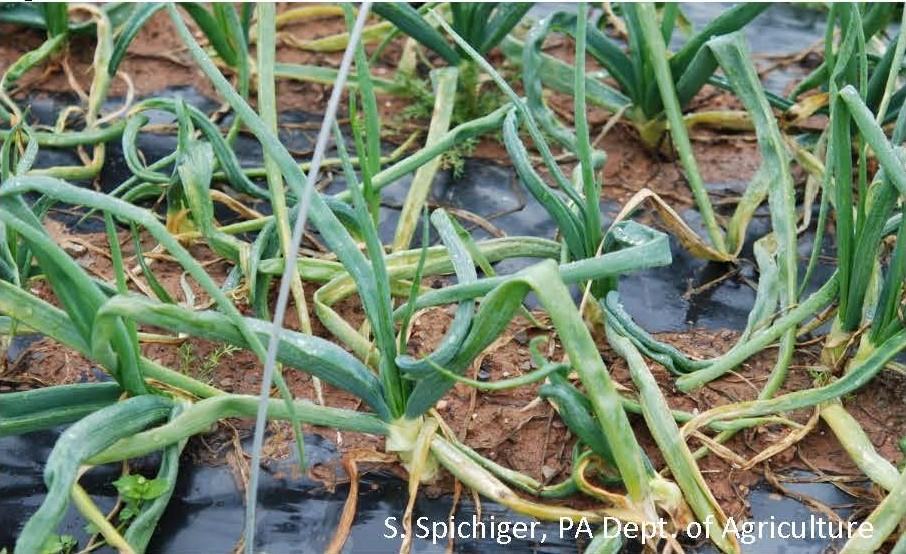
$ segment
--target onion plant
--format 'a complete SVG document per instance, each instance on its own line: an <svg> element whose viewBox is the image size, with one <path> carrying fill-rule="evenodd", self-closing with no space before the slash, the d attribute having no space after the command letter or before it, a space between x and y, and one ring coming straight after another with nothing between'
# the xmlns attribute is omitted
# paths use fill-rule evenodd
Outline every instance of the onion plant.
<svg viewBox="0 0 906 554"><path fill-rule="evenodd" d="M878 98L872 85L877 79L867 80L867 59L859 31L864 27L859 8L853 5L840 5L831 11L831 21L838 17L842 27L840 52L831 59L834 65L828 79L831 116L824 182L833 182L824 193L835 208L839 290L834 321L825 342L822 359L832 370L841 367L846 375L855 372L892 342L899 349L903 349L903 293L906 262L906 224L903 219L903 200L906 196L906 173L903 169L904 155L901 144L906 136L903 117L899 116L890 140L881 127L903 55L902 44L905 33L901 30L893 58L882 99ZM889 523L899 517L899 479L893 482L888 477L892 468L869 447L865 447L860 426L837 400L822 407L821 414L859 467L891 493L868 519L868 523L878 525L870 540L851 539L844 550L851 552L866 552L878 548L895 527ZM886 266L882 263L885 251L884 236L892 231L889 219L894 213L900 217L895 241L890 249ZM866 165L869 150L882 166L869 182ZM874 101L880 103L875 113L867 105ZM855 188L859 199L852 197Z"/></svg>
<svg viewBox="0 0 906 554"><path fill-rule="evenodd" d="M724 13L687 41L681 50L671 56L665 45L673 30L676 6L666 6L659 23L653 9L643 5L624 5L623 10L630 31L631 59L610 39L595 29L590 30L587 51L596 59L633 99L604 105L615 112L634 114L643 140L653 144L669 122L673 141L711 244L700 239L669 206L651 193L640 193L626 207L627 212L649 197L666 223L683 244L696 256L722 261L733 260L742 247L746 228L755 210L767 195L769 178L766 168L756 173L725 232L720 228L697 165L688 136L682 108L713 76L718 63L711 45L716 36L730 35L760 13L767 5L738 5ZM568 147L570 140L562 131L563 127L544 103L541 88L542 76L551 74L540 50L546 36L554 29L574 34L577 19L574 14L559 12L539 22L530 33L522 50L523 79L529 107L546 131ZM733 116L745 120L744 128L752 127L752 105L749 101L747 111ZM759 84L750 80L743 85L761 94L770 102L773 97L764 93ZM726 75L721 82L741 96L739 79L733 84ZM600 103L595 97L586 78L587 98L589 102ZM574 80L569 90L575 90L579 82ZM612 90L607 97L621 93ZM706 115L696 112L695 117Z"/></svg>
<svg viewBox="0 0 906 554"><path fill-rule="evenodd" d="M434 25L409 4L400 2L375 3L374 11L395 25L398 29L438 55L449 64L459 70L459 94L456 108L462 111L460 116L464 121L490 112L495 106L489 108L479 80L479 68L461 49L453 45L436 30ZM501 42L523 18L533 4L528 2L502 3L495 2L479 3L454 3L449 4L451 25L455 32L480 54L485 56Z"/></svg>
<svg viewBox="0 0 906 554"><path fill-rule="evenodd" d="M886 2L859 6L862 41L866 48L866 56L868 80L865 101L872 113L885 112L883 121L887 123L893 121L906 94L906 90L889 81L892 67L899 67L902 63L902 48L889 44L879 56L872 52L873 43L878 43L895 16L895 6ZM835 53L833 37L839 27L841 33L848 33L853 23L847 15L841 16L837 10L829 10L825 36L831 39L825 41L824 59L817 67L798 83L788 96L789 100L796 100L805 93L816 89L827 94L830 73L834 66ZM828 102L826 96L818 95L825 106ZM886 110L880 110L882 103L886 106Z"/></svg>
<svg viewBox="0 0 906 554"><path fill-rule="evenodd" d="M703 63L700 54L711 38L739 30L765 10L770 4L741 4L727 10L689 38L677 52L668 55L666 48L657 44L645 30L638 9L629 2L618 5L628 36L628 52L616 41L593 26L588 30L587 51L604 69L607 81L598 79L588 93L588 101L615 113L620 112L636 127L643 142L653 147L658 143L667 125L664 117L667 106L658 90L663 87L657 74L660 70L647 51L654 49L653 56L663 56L669 67L667 74L677 90L679 106L684 107L705 84L711 81L726 84L714 75L713 64ZM503 49L508 58L522 66L524 87L531 103L542 103L541 84L568 93L574 92L574 82L563 77L572 71L567 65L541 52L544 41L554 31L576 36L577 13L560 10L535 23L523 41L511 37L504 42ZM690 125L706 122L748 128L737 113L706 112L691 114L685 122ZM661 43L668 43L675 32L679 11L679 4L664 4L657 27Z"/></svg>
<svg viewBox="0 0 906 554"><path fill-rule="evenodd" d="M0 138L24 149L26 138L19 126L25 123L23 112L8 94L10 87L28 71L53 58L68 46L69 33L95 32L97 44L93 61L94 76L86 100L87 105L67 108L50 132L36 128L26 137L45 147L64 148L93 145L93 156L82 166L33 169L32 174L50 175L75 180L90 179L98 174L104 161L105 144L123 134L126 126L123 120L113 121L115 114L101 115L100 110L106 100L111 81L119 75L120 65L132 41L149 18L162 7L162 3L135 4L117 3L97 8L61 3L51 3L40 7L5 5L0 8L0 20L48 29L48 38L39 48L24 55L7 69L0 81L0 123L8 122L10 129L0 129ZM240 89L247 93L249 80L247 48L248 17L240 17L233 6L214 6L210 12L200 5L188 3L186 8L207 37L220 58L240 74ZM72 111L84 114L85 129L69 131L67 117ZM83 22L73 22L70 13L86 12L89 17ZM239 128L234 128L230 134L234 137ZM131 91L124 108L131 102Z"/></svg>

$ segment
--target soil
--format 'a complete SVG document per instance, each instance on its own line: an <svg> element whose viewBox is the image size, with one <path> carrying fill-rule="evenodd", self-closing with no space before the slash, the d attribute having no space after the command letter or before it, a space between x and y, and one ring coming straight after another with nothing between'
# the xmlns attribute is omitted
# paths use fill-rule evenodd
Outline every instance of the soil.
<svg viewBox="0 0 906 554"><path fill-rule="evenodd" d="M480 392L458 384L438 403L438 412L463 441L494 461L550 484L568 476L573 439L549 403L534 401L538 384L504 392ZM705 478L727 515L744 516L746 492L762 478L794 469L807 469L834 477L862 477L829 430L819 421L815 429L797 444L746 471L711 453L699 462ZM645 149L631 125L619 122L599 143L609 156L603 170L605 199L621 203L642 188L650 188L679 208L693 205L685 179L670 151ZM142 28L121 68L133 81L137 97L172 87L191 86L206 97L218 97L182 48L166 12L159 12ZM181 344L144 344L142 354L169 367L184 370L228 392L257 394L261 366L252 354L242 351L224 353L218 344L190 338ZM897 431L906 425L906 381L899 373L883 372L869 384L845 400L845 406L865 430L880 454L895 464L901 460ZM98 380L104 375L92 362L44 337L26 346L0 373L0 393L56 384ZM651 366L670 407L700 412L719 405L753 399L773 366L775 354L770 349L754 356L734 372L689 395L680 393L673 388L673 378L662 366ZM694 150L706 182L742 185L754 174L760 160L753 134L697 130L692 133ZM470 367L468 376L499 380L532 370L527 339L548 332L516 319L501 338ZM49 220L50 232L89 273L109 281L113 277L102 234L76 234ZM658 335L693 357L711 358L727 350L737 339L735 332L695 329L688 332ZM250 422L230 421L210 434L193 439L189 451L198 461L225 461L235 435L248 436ZM277 94L280 110L302 110L318 114L326 101L327 87L310 83L280 82ZM414 322L410 342L413 354L423 354L439 342L452 317L448 309L432 309L420 314ZM787 430L774 425L738 433L726 446L742 458L749 458L785 437ZM32 71L24 77L16 96L72 92L58 60L47 73ZM16 36L16 40L0 40L0 73L10 62L43 42L43 32L0 26L0 37ZM68 63L77 82L88 88L94 40L78 36L71 47ZM817 360L815 346L801 347L782 390L799 390L813 386L807 368ZM383 450L382 438L309 427L348 451L364 448ZM301 51L282 41L277 56L282 61L336 66L340 55ZM313 24L296 24L284 31L300 39L318 38L344 29L339 18L328 18ZM171 262L162 260L154 264L156 276L175 299L186 300L180 284L181 270ZM707 86L693 102L693 109L739 109L733 98ZM630 390L634 388L624 364L598 336L600 350L614 378ZM291 437L285 424L273 424L267 450L272 458L289 454ZM631 416L636 435L659 471L664 464L642 418ZM316 399L311 378L303 372L287 371L287 381L296 398ZM192 252L216 278L224 278L227 266L202 245L192 245ZM325 405L360 410L357 398L324 384ZM508 163L501 144L487 139L477 146L473 156ZM390 45L373 71L388 76L399 54L399 42ZM338 312L354 324L363 321L361 307L353 300L338 304ZM566 95L554 94L548 99L556 112L568 121L572 103ZM380 106L387 119L399 112L404 100L383 97ZM609 113L591 111L592 137L609 120ZM135 264L131 242L121 235L126 263ZM53 292L44 284L36 284L35 293L54 303ZM336 468L313 468L313 474L335 480ZM549 51L568 59L570 48L554 43ZM122 96L127 89L120 78L113 84L111 96ZM867 507L877 501L878 495L870 489L861 492ZM197 305L204 305L208 298L193 284ZM433 492L450 491L451 480L444 478ZM328 337L327 331L312 317L316 335ZM803 424L811 414L802 410L791 417ZM286 326L294 328L297 324L290 309ZM143 247L147 253L155 244L146 237ZM307 283L308 299L317 284ZM555 345L551 357L563 355Z"/></svg>

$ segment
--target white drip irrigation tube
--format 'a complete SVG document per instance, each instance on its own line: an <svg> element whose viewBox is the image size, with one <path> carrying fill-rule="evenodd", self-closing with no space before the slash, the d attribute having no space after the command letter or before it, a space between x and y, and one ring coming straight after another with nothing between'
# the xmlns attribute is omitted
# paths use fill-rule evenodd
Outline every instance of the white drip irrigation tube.
<svg viewBox="0 0 906 554"><path fill-rule="evenodd" d="M245 532L245 554L254 554L254 543L256 524L257 489L259 481L261 453L265 431L268 400L276 364L277 349L282 336L284 317L288 304L292 272L295 268L313 192L335 120L344 87L372 2L363 2L359 8L357 17L339 68L318 135L305 186L292 232L291 243L281 279L273 320L272 333L269 340L262 379L254 431L249 482L247 492Z"/></svg>

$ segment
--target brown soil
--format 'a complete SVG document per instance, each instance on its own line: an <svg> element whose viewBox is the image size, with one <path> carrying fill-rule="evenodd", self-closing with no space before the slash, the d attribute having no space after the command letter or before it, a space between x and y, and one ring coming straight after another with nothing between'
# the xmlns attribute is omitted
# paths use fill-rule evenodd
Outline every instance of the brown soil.
<svg viewBox="0 0 906 554"><path fill-rule="evenodd" d="M437 410L464 441L492 460L548 483L557 482L569 473L572 438L549 403L534 402L537 385L506 392L480 393L458 384L441 401ZM728 515L744 515L746 493L763 475L796 468L816 470L835 477L860 475L831 433L821 422L803 441L746 472L712 453L699 462L706 480ZM651 188L679 207L692 206L687 184L670 152L646 150L629 124L617 124L599 145L609 154L604 171L604 197L621 202L643 187ZM121 68L132 77L138 96L176 86L192 86L205 96L216 98L213 89L181 47L166 13L160 12L141 30ZM181 347L174 344L144 344L142 354L170 367L183 369L226 391L255 394L259 388L260 365L249 352L231 352L209 367L204 367L219 345L191 338ZM880 453L895 464L902 458L895 444L906 421L906 382L897 374L885 372L844 402L868 434ZM97 379L96 366L80 355L47 339L40 339L0 372L0 392ZM671 374L657 364L651 367L671 407L694 411L753 398L773 366L774 352L770 349L748 360L739 370L688 396L675 391ZM714 183L744 183L755 171L760 159L751 133L725 134L704 130L693 132L694 150L706 181ZM527 337L548 332L520 320L511 324L504 336L475 362L467 374L474 377L481 368L492 381L531 371ZM103 235L73 235L51 221L50 230L88 272L109 281L113 276L106 252L96 246L105 244ZM710 358L728 349L736 339L734 332L694 330L688 333L659 336L695 357ZM327 86L281 81L277 94L280 110L299 109L318 113L326 100ZM222 460L232 446L235 433L248 434L249 422L232 421L210 434L192 441L191 453L201 460ZM440 340L452 316L445 308L422 313L414 323L411 342L413 353L425 353ZM41 44L43 33L0 26L0 73L15 58ZM777 426L738 433L726 446L746 459L780 440L788 431ZM34 70L24 78L18 94L71 91L57 63L46 75ZM70 65L77 80L87 88L94 41L90 38L77 38L70 49ZM797 390L813 386L805 368L816 359L811 347L800 349L783 391ZM185 300L180 285L181 270L167 260L155 264L155 273L174 298ZM342 23L334 18L286 29L302 40L341 31ZM282 44L277 58L297 63L336 64L339 56L305 52ZM707 88L693 101L696 109L738 108L729 96ZM664 464L642 418L631 416L637 436L658 469ZM273 424L268 453L276 457L290 452L290 438L285 424ZM633 389L624 364L601 340L600 349L616 381ZM288 370L286 379L296 397L315 399L310 376ZM343 432L342 449L383 448L383 439ZM323 386L327 406L360 409L359 400L327 385ZM208 249L197 244L192 250L199 260L212 262L208 269L216 278L225 276L226 263L218 262ZM506 163L506 155L499 143L484 140L474 154ZM388 48L375 72L388 74L399 53L398 43ZM351 301L339 304L338 312L351 321L362 321L361 307ZM572 105L565 95L553 94L549 102L568 121ZM592 137L606 123L609 113L591 111ZM400 111L400 99L382 99L381 107L387 117ZM55 300L48 287L40 283L35 289L45 300ZM328 429L310 429L336 442L339 434ZM123 82L117 79L110 94L116 96L125 93ZM315 468L314 473L335 478L334 468ZM194 285L197 305L207 302L206 296ZM553 46L560 56L569 59L569 48ZM132 256L131 241L123 240L124 255ZM328 336L315 317L315 334ZM794 413L793 418L804 423L810 414ZM876 497L870 490L864 493L869 502ZM296 326L290 309L288 327ZM450 490L446 479L438 490ZM316 284L306 285L309 296ZM149 239L145 252L154 247ZM551 356L562 355L556 347Z"/></svg>

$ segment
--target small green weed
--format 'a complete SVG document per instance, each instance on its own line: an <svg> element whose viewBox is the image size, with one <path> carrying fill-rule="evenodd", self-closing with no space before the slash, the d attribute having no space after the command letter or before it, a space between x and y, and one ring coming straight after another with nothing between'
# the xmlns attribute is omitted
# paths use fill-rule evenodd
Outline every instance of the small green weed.
<svg viewBox="0 0 906 554"><path fill-rule="evenodd" d="M78 541L71 535L49 535L41 550L41 554L70 554L74 552L78 545ZM7 552L4 548L3 553Z"/></svg>
<svg viewBox="0 0 906 554"><path fill-rule="evenodd" d="M206 356L202 359L197 355L195 346L192 342L186 341L178 348L178 367L180 372L207 383L211 383L213 379L213 375L214 371L224 358L228 358L240 350L238 347L227 344L219 345Z"/></svg>
<svg viewBox="0 0 906 554"><path fill-rule="evenodd" d="M113 482L125 505L120 511L118 516L120 523L127 523L140 514L142 507L145 502L159 497L168 490L169 484L167 480L159 478L150 479L138 474L127 474Z"/></svg>

